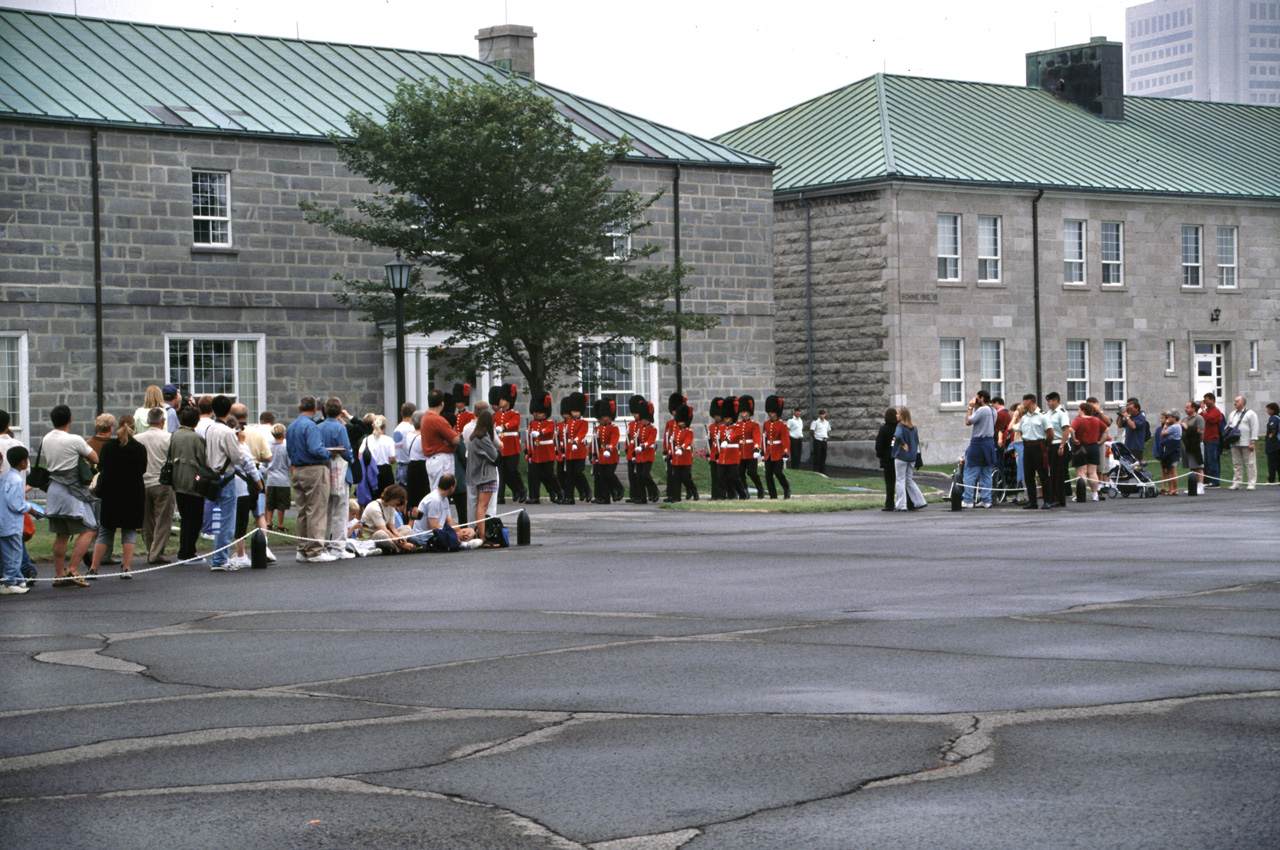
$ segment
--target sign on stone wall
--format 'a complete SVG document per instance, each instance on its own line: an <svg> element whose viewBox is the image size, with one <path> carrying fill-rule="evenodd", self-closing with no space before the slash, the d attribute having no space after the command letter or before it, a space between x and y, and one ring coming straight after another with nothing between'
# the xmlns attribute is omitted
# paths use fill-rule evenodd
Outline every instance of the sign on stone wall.
<svg viewBox="0 0 1280 850"><path fill-rule="evenodd" d="M938 304L939 300L939 295L935 292L900 292L900 303Z"/></svg>

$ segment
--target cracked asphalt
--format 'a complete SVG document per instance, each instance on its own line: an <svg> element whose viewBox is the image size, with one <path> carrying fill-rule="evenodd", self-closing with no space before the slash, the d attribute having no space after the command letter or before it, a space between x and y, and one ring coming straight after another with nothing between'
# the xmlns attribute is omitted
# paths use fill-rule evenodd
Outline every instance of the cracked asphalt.
<svg viewBox="0 0 1280 850"><path fill-rule="evenodd" d="M799 515L674 513L651 508L533 507L533 547L297 565L278 540L279 566L230 574L183 566L73 591L48 587L0 603L0 846L30 848L589 848L593 850L935 848L1277 848L1280 836L1280 491L1268 488L1196 499L1123 500L1053 512L994 511Z"/></svg>

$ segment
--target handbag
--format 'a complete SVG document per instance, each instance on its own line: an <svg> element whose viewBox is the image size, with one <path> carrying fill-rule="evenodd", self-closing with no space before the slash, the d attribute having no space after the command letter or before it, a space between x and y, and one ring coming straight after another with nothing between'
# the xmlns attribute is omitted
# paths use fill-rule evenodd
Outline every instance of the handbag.
<svg viewBox="0 0 1280 850"><path fill-rule="evenodd" d="M166 455L166 459L159 472L158 477L158 484L165 486L172 486L173 482L173 473L174 465L172 457L172 445L170 444Z"/></svg>
<svg viewBox="0 0 1280 850"><path fill-rule="evenodd" d="M192 488L195 492L208 501L217 501L223 487L223 479L227 465L225 462L222 472L216 472L206 465L197 463Z"/></svg>
<svg viewBox="0 0 1280 850"><path fill-rule="evenodd" d="M35 524L33 516L29 513L24 514L22 538L24 543L32 539L35 533Z"/></svg>
<svg viewBox="0 0 1280 850"><path fill-rule="evenodd" d="M1220 432L1219 441L1221 446L1225 448L1230 447L1238 443L1241 437L1241 433L1238 426L1242 420L1243 416L1242 414L1236 417L1236 425L1224 425Z"/></svg>
<svg viewBox="0 0 1280 850"><path fill-rule="evenodd" d="M485 540L486 544L496 544L501 547L509 547L509 537L508 532L500 517L488 517L485 521Z"/></svg>
<svg viewBox="0 0 1280 850"><path fill-rule="evenodd" d="M47 491L51 480L51 476L48 469L39 465L42 451L42 444L38 451L36 460L29 468L27 476L27 484L33 488L39 490Z"/></svg>

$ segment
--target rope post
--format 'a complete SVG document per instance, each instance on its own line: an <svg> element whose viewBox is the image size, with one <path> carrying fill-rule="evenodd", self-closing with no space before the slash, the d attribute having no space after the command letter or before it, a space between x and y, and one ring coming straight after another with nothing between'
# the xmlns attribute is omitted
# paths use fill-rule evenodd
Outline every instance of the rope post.
<svg viewBox="0 0 1280 850"><path fill-rule="evenodd" d="M527 512L522 509L519 513L517 520L517 545L522 546L530 545L531 537L531 524Z"/></svg>
<svg viewBox="0 0 1280 850"><path fill-rule="evenodd" d="M269 566L266 555L267 549L267 541L265 533L260 527L251 534L250 547L251 567L254 569L265 569Z"/></svg>

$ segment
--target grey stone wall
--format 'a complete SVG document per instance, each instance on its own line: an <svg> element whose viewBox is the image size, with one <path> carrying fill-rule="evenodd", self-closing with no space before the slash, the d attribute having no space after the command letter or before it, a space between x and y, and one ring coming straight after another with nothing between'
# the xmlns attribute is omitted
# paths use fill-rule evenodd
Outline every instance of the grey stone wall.
<svg viewBox="0 0 1280 850"><path fill-rule="evenodd" d="M145 386L166 382L165 334L264 334L267 408L290 416L300 394L338 394L352 411L384 410L382 342L375 327L337 304L335 274L380 279L390 253L342 238L305 222L297 203L306 198L328 206L367 193L367 184L346 172L328 143L106 130L99 130L104 340L105 410L130 413L141 403ZM38 437L47 427L47 412L55 403L69 403L76 421L87 424L95 412L94 287L90 129L52 125L7 123L0 125L0 232L0 332L26 330L30 355L30 435ZM685 339L685 385L692 399L728 390L761 392L772 384L771 179L769 171L686 167L682 176L682 252L695 271L684 309L721 315L722 327ZM232 249L223 251L192 247L191 170L224 170L231 174ZM670 184L673 168L623 162L614 169L619 184L650 192ZM672 261L670 193L655 205L649 239L663 248L650 262ZM659 381L662 394L674 389L674 370L666 368Z"/></svg>

